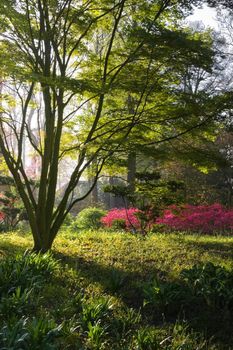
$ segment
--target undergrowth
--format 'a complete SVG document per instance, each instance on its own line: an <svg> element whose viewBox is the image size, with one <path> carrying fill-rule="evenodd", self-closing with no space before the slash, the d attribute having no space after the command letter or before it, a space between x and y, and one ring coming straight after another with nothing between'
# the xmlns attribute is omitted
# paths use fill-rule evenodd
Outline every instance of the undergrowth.
<svg viewBox="0 0 233 350"><path fill-rule="evenodd" d="M233 349L232 327L233 301L233 239L224 237L196 236L173 234L155 234L145 237L121 233L91 232L78 233L66 230L56 239L53 253L45 255L34 255L24 251L32 246L29 234L15 233L2 234L0 244L0 349L65 349L164 350Z"/></svg>

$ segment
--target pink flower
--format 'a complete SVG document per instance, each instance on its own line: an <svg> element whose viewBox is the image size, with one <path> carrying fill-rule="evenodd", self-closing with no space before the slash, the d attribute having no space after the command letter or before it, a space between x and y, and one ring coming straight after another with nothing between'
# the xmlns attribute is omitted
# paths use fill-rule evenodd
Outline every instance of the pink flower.
<svg viewBox="0 0 233 350"><path fill-rule="evenodd" d="M205 205L195 206L187 204L181 207L178 207L174 205L165 210L162 217L158 218L156 221L157 224L162 224L174 230L186 231L206 233L219 233L230 232L233 228L233 210L228 210L218 203L211 205Z"/></svg>
<svg viewBox="0 0 233 350"><path fill-rule="evenodd" d="M111 227L115 220L121 220L125 221L125 225L127 229L136 228L140 228L140 222L136 215L140 210L136 208L131 208L127 209L123 208L119 209L115 208L111 210L105 215L105 216L101 218L101 222L107 227Z"/></svg>

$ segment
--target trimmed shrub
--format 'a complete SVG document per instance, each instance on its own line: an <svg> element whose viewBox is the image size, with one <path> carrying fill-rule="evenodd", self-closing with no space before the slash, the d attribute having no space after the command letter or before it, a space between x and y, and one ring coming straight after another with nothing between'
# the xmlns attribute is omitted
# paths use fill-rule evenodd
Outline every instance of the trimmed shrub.
<svg viewBox="0 0 233 350"><path fill-rule="evenodd" d="M102 223L101 219L105 216L106 212L106 211L100 208L94 207L89 207L84 209L79 213L77 217L71 225L72 229L79 230L91 229L95 230L101 228L102 224Z"/></svg>

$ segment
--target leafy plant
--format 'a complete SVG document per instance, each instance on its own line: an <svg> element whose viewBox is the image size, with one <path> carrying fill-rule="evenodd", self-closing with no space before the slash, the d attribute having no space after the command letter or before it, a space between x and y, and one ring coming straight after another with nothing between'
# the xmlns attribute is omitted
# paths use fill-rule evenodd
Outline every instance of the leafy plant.
<svg viewBox="0 0 233 350"><path fill-rule="evenodd" d="M124 284L126 280L126 276L125 276L121 274L123 273L117 270L112 270L110 276L108 280L108 289L113 293L118 291Z"/></svg>
<svg viewBox="0 0 233 350"><path fill-rule="evenodd" d="M224 308L225 310L233 306L233 272L227 270L223 267L215 265L210 262L207 263L194 265L191 269L185 269L181 272L181 276L195 295L202 298L209 307L220 310Z"/></svg>
<svg viewBox="0 0 233 350"><path fill-rule="evenodd" d="M34 292L34 288L21 290L21 287L17 287L13 293L8 296L8 295L2 297L0 301L0 315L2 315L5 319L16 315L20 315L21 316L25 314L25 312L32 308L31 297L32 293Z"/></svg>
<svg viewBox="0 0 233 350"><path fill-rule="evenodd" d="M111 329L112 333L116 336L118 340L122 339L122 337L126 337L130 335L138 326L142 319L141 310L136 310L133 308L124 308L118 317L116 317L112 320L111 321Z"/></svg>
<svg viewBox="0 0 233 350"><path fill-rule="evenodd" d="M114 305L111 300L112 299L99 299L101 300L97 300L87 303L83 302L81 318L82 327L87 330L89 326L87 325L91 324L93 325L97 323L95 322L106 320L110 314L111 311L114 306Z"/></svg>
<svg viewBox="0 0 233 350"><path fill-rule="evenodd" d="M23 317L15 323L14 322L10 322L3 326L0 330L0 348L6 350L8 349L15 350L25 349L27 343L29 339L29 334L27 330L27 318Z"/></svg>
<svg viewBox="0 0 233 350"><path fill-rule="evenodd" d="M144 306L149 305L157 308L164 311L168 306L170 310L175 307L176 308L180 308L182 304L186 304L191 298L191 296L188 288L186 288L180 284L175 282L160 282L157 278L150 283L146 284L143 289L144 299Z"/></svg>
<svg viewBox="0 0 233 350"><path fill-rule="evenodd" d="M27 317L23 317L16 322L9 322L0 329L0 345L2 350L22 350L20 349L27 350L53 350L57 349L56 339L61 335L62 325L57 326L54 320L47 320L44 318L40 318L38 319L34 318L31 322Z"/></svg>
<svg viewBox="0 0 233 350"><path fill-rule="evenodd" d="M40 350L42 349L49 350L57 349L56 341L55 340L59 337L61 336L62 332L63 324L57 325L53 319L47 319L43 317L44 318L38 318L40 319L35 318L30 322L28 323L27 328L29 335L29 345L27 349L31 349Z"/></svg>
<svg viewBox="0 0 233 350"><path fill-rule="evenodd" d="M114 219L113 221L112 219L111 228L113 230L126 230L126 223L125 219Z"/></svg>
<svg viewBox="0 0 233 350"><path fill-rule="evenodd" d="M193 331L188 325L186 321L182 322L177 321L173 327L171 328L170 333L167 337L160 342L161 350L163 349L170 350L206 350L215 349L208 345L206 340L203 339L202 335Z"/></svg>
<svg viewBox="0 0 233 350"><path fill-rule="evenodd" d="M149 329L148 328L144 328L138 330L135 337L135 341L136 349L139 350L157 350L161 349L161 347L157 339L157 338L156 334Z"/></svg>
<svg viewBox="0 0 233 350"><path fill-rule="evenodd" d="M17 288L20 287L22 292L27 288L35 287L36 286L38 287L51 277L51 276L58 267L58 262L54 259L50 253L42 254L33 254L27 253L23 255L19 255L15 257L10 257L5 259L0 262L0 295L5 295L10 293L14 293Z"/></svg>
<svg viewBox="0 0 233 350"><path fill-rule="evenodd" d="M92 348L97 350L101 349L104 344L103 339L106 335L106 333L107 327L102 325L100 320L98 320L93 323L89 322L87 326L88 330L87 331L87 337Z"/></svg>

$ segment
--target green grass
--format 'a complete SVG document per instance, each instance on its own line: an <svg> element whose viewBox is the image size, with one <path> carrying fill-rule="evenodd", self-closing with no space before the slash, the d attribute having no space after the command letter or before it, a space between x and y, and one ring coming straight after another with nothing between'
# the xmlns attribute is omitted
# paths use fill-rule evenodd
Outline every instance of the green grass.
<svg viewBox="0 0 233 350"><path fill-rule="evenodd" d="M44 280L39 276L35 283L29 286L25 283L25 289L2 296L0 304L0 328L4 329L5 339L13 339L12 332L16 329L24 329L28 345L20 345L22 349L36 349L111 349L115 350L158 349L176 350L219 349L233 349L231 305L223 309L213 301L208 306L200 296L183 295L180 288L185 291L186 286L180 275L181 270L190 269L194 264L211 262L216 265L220 265L230 271L233 270L233 238L172 234L154 234L145 238L124 233L94 232L75 233L67 230L59 234L54 244L54 258L59 260L58 267ZM0 235L0 258L2 262L33 247L31 237L28 233L14 232ZM8 343L8 349L18 349L17 344L12 347ZM19 310L11 315L12 306Z"/></svg>

